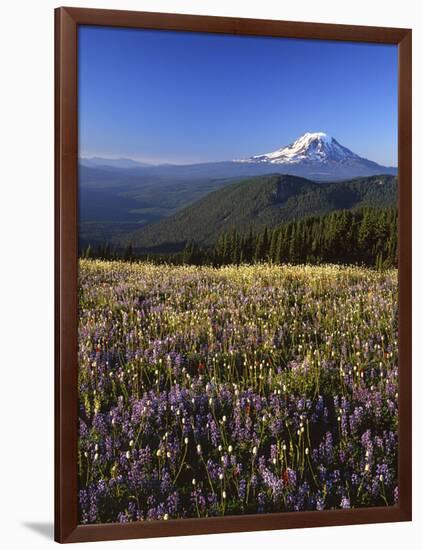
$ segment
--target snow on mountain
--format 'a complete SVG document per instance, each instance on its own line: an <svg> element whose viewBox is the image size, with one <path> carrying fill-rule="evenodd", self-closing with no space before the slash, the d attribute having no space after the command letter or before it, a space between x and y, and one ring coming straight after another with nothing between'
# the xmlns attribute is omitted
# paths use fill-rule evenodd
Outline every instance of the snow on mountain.
<svg viewBox="0 0 422 550"><path fill-rule="evenodd" d="M340 144L337 140L323 132L311 133L307 132L291 144L275 151L250 157L246 159L235 161L246 163L287 164L292 165L302 163L312 162L323 163L342 163L346 161L363 159L345 147Z"/></svg>

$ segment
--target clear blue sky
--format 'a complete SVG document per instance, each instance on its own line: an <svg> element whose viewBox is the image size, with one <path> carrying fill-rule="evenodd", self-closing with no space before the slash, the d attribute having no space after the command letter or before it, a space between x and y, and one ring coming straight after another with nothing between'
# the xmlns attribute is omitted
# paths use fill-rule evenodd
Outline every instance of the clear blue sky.
<svg viewBox="0 0 422 550"><path fill-rule="evenodd" d="M386 165L397 165L397 51L396 46L257 37L246 37L84 26L79 29L79 108L80 156L127 157L154 163L166 162L187 163L234 159L271 151L288 144L307 131L324 131L358 154Z"/></svg>

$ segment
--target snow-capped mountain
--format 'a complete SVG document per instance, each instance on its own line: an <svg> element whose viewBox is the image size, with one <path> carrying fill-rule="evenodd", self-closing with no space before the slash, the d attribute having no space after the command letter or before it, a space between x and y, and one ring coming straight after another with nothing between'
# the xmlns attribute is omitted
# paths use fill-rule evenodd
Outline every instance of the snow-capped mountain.
<svg viewBox="0 0 422 550"><path fill-rule="evenodd" d="M272 152L253 156L237 162L258 163L285 164L296 164L306 162L315 162L319 163L336 162L343 162L352 160L363 159L342 145L334 138L322 132L311 133L307 132L291 144Z"/></svg>
<svg viewBox="0 0 422 550"><path fill-rule="evenodd" d="M128 159L80 159L80 181L84 188L101 185L108 181L107 186L116 185L115 171L120 170L119 179L131 185L137 185L139 181L145 181L157 188L156 179L170 185L180 182L184 185L191 181L195 193L201 193L201 188L210 189L210 182L213 189L223 185L225 181L231 178L245 178L268 174L285 174L303 177L316 182L338 181L375 175L397 175L397 168L380 165L370 160L361 157L342 145L334 138L322 132L304 134L291 144L269 153L254 156L241 160L224 161L182 165L144 165Z"/></svg>
<svg viewBox="0 0 422 550"><path fill-rule="evenodd" d="M291 144L271 152L257 155L248 158L232 161L242 166L248 166L256 172L261 171L271 171L302 176L310 179L323 181L381 174L397 174L397 168L380 165L373 161L361 157L341 144L333 137L323 132L307 132Z"/></svg>

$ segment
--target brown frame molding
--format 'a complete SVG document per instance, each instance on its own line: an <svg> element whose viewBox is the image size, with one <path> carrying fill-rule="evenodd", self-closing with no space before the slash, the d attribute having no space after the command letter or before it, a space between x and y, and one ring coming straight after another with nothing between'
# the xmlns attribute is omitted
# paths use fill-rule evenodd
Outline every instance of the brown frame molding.
<svg viewBox="0 0 422 550"><path fill-rule="evenodd" d="M62 543L74 542L246 531L404 521L411 520L412 491L411 432L411 163L412 122L411 117L411 30L407 29L261 20L76 8L56 8L55 13L55 540ZM248 35L255 35L397 44L398 48L399 66L399 357L400 382L399 393L399 502L397 506L293 513L283 513L121 524L78 525L77 516L77 156L78 152L77 111L77 25L94 25Z"/></svg>

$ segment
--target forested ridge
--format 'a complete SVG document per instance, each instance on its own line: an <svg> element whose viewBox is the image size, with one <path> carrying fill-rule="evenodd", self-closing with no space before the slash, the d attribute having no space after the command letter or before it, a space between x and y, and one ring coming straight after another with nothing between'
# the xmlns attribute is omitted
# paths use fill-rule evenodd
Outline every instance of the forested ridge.
<svg viewBox="0 0 422 550"><path fill-rule="evenodd" d="M114 244L125 247L130 244L139 252L177 252L183 250L188 242L194 242L199 246L207 248L214 245L222 234L235 230L240 234L246 234L250 229L257 234L266 228L273 229L284 223L316 216L320 217L339 210L357 209L366 207L387 208L396 207L397 179L393 176L384 175L358 178L344 182L326 183L318 183L291 175L274 174L269 176L261 176L233 183L211 193L173 215L151 224L130 234L120 235L115 239Z"/></svg>
<svg viewBox="0 0 422 550"><path fill-rule="evenodd" d="M88 247L82 252L82 256L109 259L120 258L128 260L142 259L160 263L165 262L180 264L215 265L254 263L268 261L277 264L287 263L296 264L340 263L345 264L361 264L376 267L380 269L397 265L398 213L396 208L382 208L366 207L353 210L338 210L323 216L314 216L282 223L272 228L266 226L257 232L252 226L246 231L242 232L235 229L221 233L216 243L210 246L201 246L193 241L188 242L182 252L168 254L156 253L138 253L130 244L123 248L116 248L109 244L95 249Z"/></svg>

